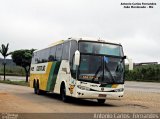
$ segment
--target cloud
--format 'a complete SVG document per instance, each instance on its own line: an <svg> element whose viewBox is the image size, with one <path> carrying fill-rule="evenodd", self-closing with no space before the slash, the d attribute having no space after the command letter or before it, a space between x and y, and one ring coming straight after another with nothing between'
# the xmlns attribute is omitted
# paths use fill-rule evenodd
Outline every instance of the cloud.
<svg viewBox="0 0 160 119"><path fill-rule="evenodd" d="M49 45L50 44L55 41L63 39L67 39L68 37L77 36L97 37L108 39L112 41L117 41L124 45L124 50L125 54L131 57L135 62L152 61L159 61L158 51L159 53L160 51L158 44L160 44L160 33L159 35L160 27L160 8L159 4L160 2L156 0L152 0L152 2L156 2L158 4L152 9L125 9L119 4L122 2L128 2L128 0L116 1L118 0L81 0L77 1L73 0L23 0L6 0L4 1L0 0L1 4L0 5L0 43L10 43L10 49L11 51L19 49L27 49L34 48L39 49ZM136 0L135 2L140 2L144 0ZM144 1L147 2L151 2L148 0Z"/></svg>
<svg viewBox="0 0 160 119"><path fill-rule="evenodd" d="M138 33L134 36L136 37L130 38L125 38L121 40L122 45L123 43L125 53L127 53L125 54L129 56L128 57L133 59L134 62L146 62L150 61L155 62L159 61L159 57L158 53L160 52L160 48L158 43L153 39L149 38L147 38L147 35L143 35L143 33Z"/></svg>

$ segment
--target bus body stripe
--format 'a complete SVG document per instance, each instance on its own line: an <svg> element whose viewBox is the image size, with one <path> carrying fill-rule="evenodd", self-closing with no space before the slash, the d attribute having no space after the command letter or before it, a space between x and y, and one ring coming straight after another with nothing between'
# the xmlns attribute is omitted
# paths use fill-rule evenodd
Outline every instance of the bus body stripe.
<svg viewBox="0 0 160 119"><path fill-rule="evenodd" d="M46 91L53 91L54 89L57 78L57 74L59 69L60 63L61 62L56 62L58 61L54 62L53 61L52 65L48 78L47 86L46 87Z"/></svg>
<svg viewBox="0 0 160 119"><path fill-rule="evenodd" d="M50 87L52 86L50 86L52 83L53 72L55 68L55 62L53 62L51 67L50 72L48 78L47 86L46 87L46 91L50 91Z"/></svg>

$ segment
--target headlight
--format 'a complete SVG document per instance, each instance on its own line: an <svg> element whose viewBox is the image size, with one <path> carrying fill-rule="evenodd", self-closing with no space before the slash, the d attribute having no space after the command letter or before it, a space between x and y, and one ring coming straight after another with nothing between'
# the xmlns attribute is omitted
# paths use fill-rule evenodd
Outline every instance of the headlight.
<svg viewBox="0 0 160 119"><path fill-rule="evenodd" d="M117 92L121 92L124 91L124 88L119 88L121 89L116 89L113 91Z"/></svg>
<svg viewBox="0 0 160 119"><path fill-rule="evenodd" d="M77 87L82 90L88 90L89 92L90 88L89 87L78 85Z"/></svg>

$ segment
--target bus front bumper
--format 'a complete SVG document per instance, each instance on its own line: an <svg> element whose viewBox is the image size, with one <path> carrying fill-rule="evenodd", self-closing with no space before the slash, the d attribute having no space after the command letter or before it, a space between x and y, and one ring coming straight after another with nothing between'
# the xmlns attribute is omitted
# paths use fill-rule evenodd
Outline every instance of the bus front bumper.
<svg viewBox="0 0 160 119"><path fill-rule="evenodd" d="M76 98L82 98L95 99L99 99L114 98L118 98L123 97L124 92L123 91L121 92L103 92L91 91L81 90L77 90L76 93Z"/></svg>

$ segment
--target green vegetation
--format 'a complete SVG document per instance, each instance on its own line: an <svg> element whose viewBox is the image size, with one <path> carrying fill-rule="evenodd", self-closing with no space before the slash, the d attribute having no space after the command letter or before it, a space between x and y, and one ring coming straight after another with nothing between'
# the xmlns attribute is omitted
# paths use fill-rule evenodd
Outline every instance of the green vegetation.
<svg viewBox="0 0 160 119"><path fill-rule="evenodd" d="M136 66L135 65L134 70L129 71L127 68L126 66L125 78L126 80L133 81L143 81L156 82L160 82L160 64L156 65L148 65Z"/></svg>
<svg viewBox="0 0 160 119"><path fill-rule="evenodd" d="M0 75L3 75L4 76L4 80L5 80L5 76L6 74L12 76L21 76L25 75L26 77L26 82L28 82L29 72L30 74L29 70L30 72L30 67L33 51L34 53L35 49L28 50L28 49L17 50L13 52L9 52L8 54L9 46L8 48L9 44L9 42L6 46L3 44L1 45L0 50L0 54L2 54L2 55L4 59L3 58L3 62L4 63L0 64ZM11 65L5 66L7 65L7 61L6 57L10 55L12 55L12 58L13 62L18 66L9 66ZM2 70L2 66L3 64L3 68Z"/></svg>
<svg viewBox="0 0 160 119"><path fill-rule="evenodd" d="M9 44L9 42L6 46L3 44L1 45L0 52L4 58L3 64L4 68L3 71L4 69L3 74L4 72L3 76L4 74L4 79L5 81L6 69L6 57L10 55L11 53L12 52L8 53L8 49L10 48L8 48Z"/></svg>
<svg viewBox="0 0 160 119"><path fill-rule="evenodd" d="M26 82L28 82L28 80L30 68L31 63L32 55L35 49L27 50L28 49L24 50L26 49L22 50L17 50L13 52L12 53L12 58L14 63L18 66L19 66L23 67L26 75Z"/></svg>
<svg viewBox="0 0 160 119"><path fill-rule="evenodd" d="M4 83L9 84L18 85L25 86L29 86L29 83L24 81L16 81L4 80L0 80L0 83Z"/></svg>
<svg viewBox="0 0 160 119"><path fill-rule="evenodd" d="M6 75L11 76L25 76L25 72L23 68L18 66L10 66L6 65L6 70L5 68L6 72ZM1 67L3 65L0 65L0 71L0 75L3 75L4 74L3 67Z"/></svg>

